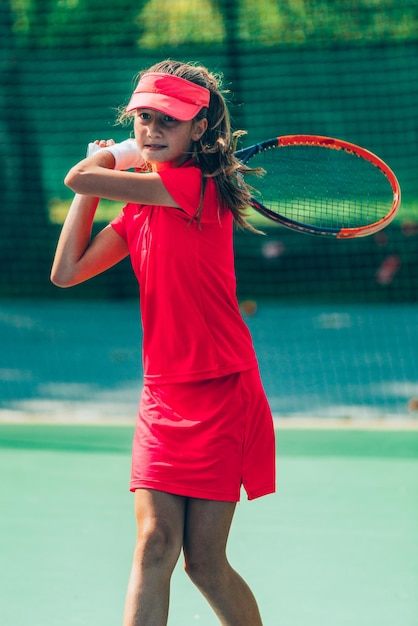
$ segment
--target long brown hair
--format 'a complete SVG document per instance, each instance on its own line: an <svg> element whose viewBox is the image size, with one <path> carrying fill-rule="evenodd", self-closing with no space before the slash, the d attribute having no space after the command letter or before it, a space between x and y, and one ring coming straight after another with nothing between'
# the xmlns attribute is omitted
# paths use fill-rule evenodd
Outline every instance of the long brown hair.
<svg viewBox="0 0 418 626"><path fill-rule="evenodd" d="M207 118L208 124L206 131L200 139L193 143L192 155L202 171L204 178L213 178L216 186L221 206L229 208L237 225L255 231L246 219L251 194L250 188L241 175L242 172L253 172L258 174L261 170L250 170L241 164L234 155L238 139L246 132L242 131L232 132L229 112L222 87L222 77L211 72L203 66L180 62L169 59L158 63L148 69L141 72L139 76L152 72L157 73L165 73L177 76L206 88L210 91L209 107L201 109L195 119ZM122 111L118 121L125 121L133 115ZM202 201L195 217L199 222L202 208Z"/></svg>

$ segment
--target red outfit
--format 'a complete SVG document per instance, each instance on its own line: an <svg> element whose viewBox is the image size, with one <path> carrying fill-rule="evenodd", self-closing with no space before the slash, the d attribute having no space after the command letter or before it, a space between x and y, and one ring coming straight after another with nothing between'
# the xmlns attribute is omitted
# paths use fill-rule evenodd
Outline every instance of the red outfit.
<svg viewBox="0 0 418 626"><path fill-rule="evenodd" d="M128 242L133 268L139 283L143 333L144 379L146 383L162 383L201 380L222 376L257 366L250 334L240 315L236 294L232 233L232 214L228 210L219 214L215 186L212 180L207 181L201 226L191 219L200 203L202 177L199 168L190 166L169 169L160 173L164 185L183 210L170 207L127 205L120 216L111 225Z"/></svg>
<svg viewBox="0 0 418 626"><path fill-rule="evenodd" d="M250 498L274 491L274 438L270 411L258 375L257 362L249 331L240 314L236 294L232 233L233 221L231 211L219 207L215 183L207 178L200 225L193 219L201 201L202 173L191 160L182 167L165 169L159 173L166 188L181 208L128 204L111 225L128 244L133 268L139 283L143 338L144 383L134 447L131 489L147 487L187 496L236 501L246 464L246 447L245 438L260 417L247 412L250 406L263 414L258 453L252 456L253 473L258 474L257 466L264 468L255 483L248 479ZM252 370L252 399L243 406L242 399L245 386L241 376L230 376ZM267 451L269 469L264 467Z"/></svg>

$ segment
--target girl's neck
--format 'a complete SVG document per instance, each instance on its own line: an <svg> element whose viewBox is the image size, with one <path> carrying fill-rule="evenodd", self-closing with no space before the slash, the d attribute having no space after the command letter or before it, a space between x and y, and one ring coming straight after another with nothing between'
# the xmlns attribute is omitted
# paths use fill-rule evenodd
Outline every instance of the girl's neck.
<svg viewBox="0 0 418 626"><path fill-rule="evenodd" d="M186 163L191 160L192 160L193 157L189 155L188 154L185 158L180 161L171 161L160 163L153 163L152 166L152 170L153 172L157 172L172 168L176 168L181 167Z"/></svg>

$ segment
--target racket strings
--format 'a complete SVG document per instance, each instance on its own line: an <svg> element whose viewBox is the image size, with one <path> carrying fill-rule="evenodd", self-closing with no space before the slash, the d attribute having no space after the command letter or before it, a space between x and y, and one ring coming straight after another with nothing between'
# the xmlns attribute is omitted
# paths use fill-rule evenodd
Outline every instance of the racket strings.
<svg viewBox="0 0 418 626"><path fill-rule="evenodd" d="M393 192L389 182L383 172L373 164L351 152L315 146L294 145L285 147L271 148L256 155L251 160L251 166L262 167L266 172L263 178L257 180L255 199L273 212L293 221L323 228L356 228L377 222L386 216L393 202Z"/></svg>

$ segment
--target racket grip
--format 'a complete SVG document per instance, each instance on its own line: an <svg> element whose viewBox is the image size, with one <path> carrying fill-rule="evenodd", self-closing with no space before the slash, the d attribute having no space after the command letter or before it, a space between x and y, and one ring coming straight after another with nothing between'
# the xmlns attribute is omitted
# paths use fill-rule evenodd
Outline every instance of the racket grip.
<svg viewBox="0 0 418 626"><path fill-rule="evenodd" d="M137 169L142 169L145 163L144 159L138 149L135 139L132 138L110 146L102 147L95 143L88 143L87 156L91 156L100 150L105 150L111 153L115 160L114 169L122 171L134 168Z"/></svg>

